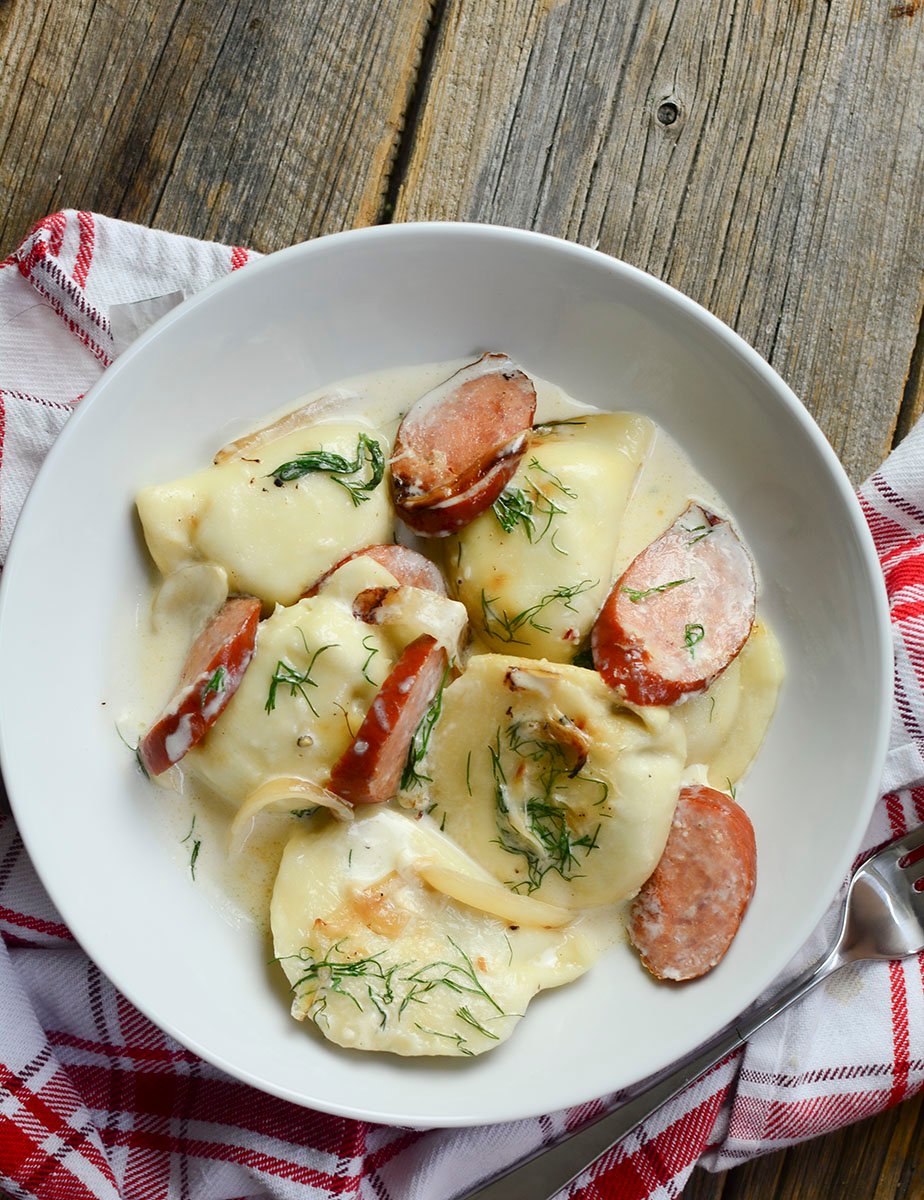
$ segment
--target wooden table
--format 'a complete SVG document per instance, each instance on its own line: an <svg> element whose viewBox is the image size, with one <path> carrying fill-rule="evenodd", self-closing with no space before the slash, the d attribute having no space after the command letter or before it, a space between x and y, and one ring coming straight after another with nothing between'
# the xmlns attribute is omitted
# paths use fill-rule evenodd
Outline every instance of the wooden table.
<svg viewBox="0 0 924 1200"><path fill-rule="evenodd" d="M528 226L598 247L676 285L730 324L764 355L805 401L856 482L877 465L924 408L924 338L921 327L924 194L924 3L913 0L300 0L0 0L0 257L40 218L59 207L85 208L179 232L272 250L332 230L392 220L465 219ZM869 1123L717 1178L696 1174L686 1193L696 1200L786 1200L814 1196L903 1200L924 1194L924 1108L913 1101Z"/></svg>

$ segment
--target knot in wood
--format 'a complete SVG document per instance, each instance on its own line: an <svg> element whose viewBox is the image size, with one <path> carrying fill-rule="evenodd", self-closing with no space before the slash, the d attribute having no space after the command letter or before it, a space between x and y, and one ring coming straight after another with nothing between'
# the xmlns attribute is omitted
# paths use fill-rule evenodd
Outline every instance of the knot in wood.
<svg viewBox="0 0 924 1200"><path fill-rule="evenodd" d="M681 113L681 108L678 102L671 97L667 97L658 104L656 111L656 118L659 124L665 127L673 126L680 119Z"/></svg>

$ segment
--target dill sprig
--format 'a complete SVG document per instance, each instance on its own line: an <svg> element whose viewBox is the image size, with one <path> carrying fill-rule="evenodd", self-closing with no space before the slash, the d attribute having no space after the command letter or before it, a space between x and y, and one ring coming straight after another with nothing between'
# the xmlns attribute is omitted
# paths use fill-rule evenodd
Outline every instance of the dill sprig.
<svg viewBox="0 0 924 1200"><path fill-rule="evenodd" d="M425 782L431 782L431 778L420 769L421 764L427 753L433 729L441 713L443 693L448 678L449 670L448 665L444 670L440 684L424 715L418 725L410 744L400 783L400 790L405 791L421 785Z"/></svg>
<svg viewBox="0 0 924 1200"><path fill-rule="evenodd" d="M506 487L494 502L492 508L495 516L505 532L511 532L518 522L522 522L528 538L532 541L532 532L536 526L532 515L534 506L532 501L520 487Z"/></svg>
<svg viewBox="0 0 924 1200"><path fill-rule="evenodd" d="M308 1015L317 1022L326 1012L330 995L338 995L364 1013L367 1002L378 1015L380 1029L392 1021L398 1024L411 1005L425 1005L432 994L442 987L465 1001L455 1012L459 1019L492 1041L500 1038L482 1024L488 1017L477 1018L470 1007L476 1003L484 1005L495 1014L494 1019L508 1015L481 982L471 958L449 935L445 938L460 961L440 960L420 965L404 961L385 967L379 953L351 959L343 948L347 938L335 942L320 959L307 947L286 958L299 960L305 967L292 986L293 993L308 993ZM472 1054L464 1034L440 1032L416 1022L414 1026L429 1034L454 1042L462 1054Z"/></svg>
<svg viewBox="0 0 924 1200"><path fill-rule="evenodd" d="M494 607L499 597L488 599L484 589L481 590L482 623L485 633L505 643L528 644L524 639L515 636L526 624L538 632L551 633L551 628L540 623L534 618L558 600L571 611L577 611L569 601L596 586L597 582L588 579L574 585L561 585L532 605L511 617L502 609L498 612Z"/></svg>
<svg viewBox="0 0 924 1200"><path fill-rule="evenodd" d="M688 546L694 545L708 536L714 531L714 527L706 524L702 524L694 527L690 527L682 526L685 532L696 535L687 542Z"/></svg>
<svg viewBox="0 0 924 1200"><path fill-rule="evenodd" d="M577 417L573 418L551 420L537 423L533 425L533 431L542 433L548 432L557 427L564 426L582 426L586 425L586 420Z"/></svg>
<svg viewBox="0 0 924 1200"><path fill-rule="evenodd" d="M581 862L576 852L583 851L584 860L598 845L599 823L590 831L577 836L568 819L568 809L560 797L564 789L578 781L601 788L603 792L593 804L600 807L608 799L609 787L605 782L574 768L562 746L554 741L522 736L519 722L514 722L505 730L506 749L535 765L535 791L523 804L523 829L512 820L510 789L502 758L501 730L497 730L494 744L489 746L495 787L495 818L498 830L497 844L509 853L520 855L526 860L527 880L507 884L515 891L525 888L528 895L539 888L546 874L553 870L566 880L581 878L578 872Z"/></svg>
<svg viewBox="0 0 924 1200"><path fill-rule="evenodd" d="M455 1044L462 1055L470 1057L474 1057L474 1052L469 1048L465 1037L460 1033L455 1033L449 1034L434 1030L415 1021L415 1028L425 1033L451 1042Z"/></svg>
<svg viewBox="0 0 924 1200"><path fill-rule="evenodd" d="M695 646L705 638L705 630L702 624L693 624L687 623L684 629L684 645L690 652L691 658L695 658Z"/></svg>
<svg viewBox="0 0 924 1200"><path fill-rule="evenodd" d="M375 685L375 681L370 677L367 670L374 656L379 653L379 648L374 645L371 647L367 645L367 640L372 635L368 635L362 639L363 648L369 653L361 668L362 674L369 683Z"/></svg>
<svg viewBox="0 0 924 1200"><path fill-rule="evenodd" d="M575 491L562 482L559 476L550 471L542 465L536 457L531 457L527 470L535 470L546 476L551 481L551 485L567 497L571 499L577 499L578 495Z"/></svg>
<svg viewBox="0 0 924 1200"><path fill-rule="evenodd" d="M368 997L377 1001L374 1006L383 1018L381 1024L385 1023L381 1005L391 1005L395 998L393 985L396 974L410 964L404 963L385 968L377 954L355 959L332 957L340 952L345 940L341 939L328 949L323 959L317 959L309 949L304 948L292 957L299 958L305 965L305 969L292 986L292 990L314 992L316 998L311 1007L310 1015L316 1022L327 1008L327 993L334 993L348 1000L360 1011L364 1011L361 1000L345 986L347 980L362 979L365 983L365 990Z"/></svg>
<svg viewBox="0 0 924 1200"><path fill-rule="evenodd" d="M189 866L192 880L195 881L196 875L196 865L199 855L201 847L201 839L193 838L196 824L196 815L193 814L191 825L187 834L180 842L181 846L193 839L191 848Z"/></svg>
<svg viewBox="0 0 924 1200"><path fill-rule="evenodd" d="M225 686L226 670L224 666L219 666L203 688L201 699L204 703L207 697L211 694L223 691Z"/></svg>
<svg viewBox="0 0 924 1200"><path fill-rule="evenodd" d="M321 472L329 474L332 480L348 492L355 507L365 502L383 480L385 467L385 457L380 443L364 433L359 433L355 458L351 461L340 455L323 449L304 453L276 468L270 474L277 486L297 480L307 474ZM366 478L348 478L365 471L368 466L370 472Z"/></svg>
<svg viewBox="0 0 924 1200"><path fill-rule="evenodd" d="M636 604L652 595L660 594L689 582L693 581L695 577L682 578L641 590L625 587L621 589L622 593L627 595L630 601Z"/></svg>
<svg viewBox="0 0 924 1200"><path fill-rule="evenodd" d="M138 767L145 778L150 780L150 775L146 767L141 754L140 742L134 746L130 744L122 733L116 722L115 727L117 735L124 746L132 752L135 758Z"/></svg>
<svg viewBox="0 0 924 1200"><path fill-rule="evenodd" d="M550 533L554 519L567 513L567 509L550 496L547 489L551 487L570 499L577 499L577 493L569 487L555 474L543 466L536 457L531 457L524 480L529 492L519 487L506 487L491 507L504 532L512 532L519 523L530 544L538 544ZM558 553L567 556L567 552L557 545L555 539L558 529L551 531L550 543ZM539 480L529 476L528 471L539 472L546 480Z"/></svg>
<svg viewBox="0 0 924 1200"><path fill-rule="evenodd" d="M447 960L440 960L427 964L406 977L404 981L413 985L401 1004L401 1012L412 1002L421 1003L435 988L444 987L457 994L479 997L486 1002L501 1016L508 1015L481 983L471 959L448 934L446 939L462 961L461 965Z"/></svg>
<svg viewBox="0 0 924 1200"><path fill-rule="evenodd" d="M467 1007L463 1006L456 1010L456 1015L467 1024L471 1026L488 1039L496 1041L500 1040L498 1035L489 1030L475 1018Z"/></svg>
<svg viewBox="0 0 924 1200"><path fill-rule="evenodd" d="M302 672L280 658L271 678L267 699L264 707L267 714L273 712L276 706L277 690L280 684L289 687L291 696L301 695L315 717L319 715L306 691L306 687L318 687L316 681L311 678L311 673L318 658L326 651L336 646L336 644L326 644L312 653L309 649L303 630L297 626L298 633L301 637L309 661L307 666Z"/></svg>

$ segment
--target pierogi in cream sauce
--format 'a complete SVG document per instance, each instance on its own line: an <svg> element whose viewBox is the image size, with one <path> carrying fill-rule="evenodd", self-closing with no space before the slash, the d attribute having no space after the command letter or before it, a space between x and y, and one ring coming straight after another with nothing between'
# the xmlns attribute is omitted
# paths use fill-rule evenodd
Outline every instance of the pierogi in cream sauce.
<svg viewBox="0 0 924 1200"><path fill-rule="evenodd" d="M678 800L695 787L732 792L762 745L784 674L779 646L760 612L754 568L720 501L661 430L643 415L590 410L499 353L477 359L373 374L322 390L219 451L213 464L174 483L149 482L136 498L145 542L161 578L138 625L147 691L130 699L141 767L172 793L176 827L195 829L195 866L267 932L291 993L291 1014L342 1047L409 1055L476 1056L511 1036L534 994L576 979L604 953L628 954L626 922L646 967L653 955L639 941L648 927L696 939L655 884L675 851ZM732 937L750 895L737 899ZM639 704L636 684L661 697Z"/></svg>

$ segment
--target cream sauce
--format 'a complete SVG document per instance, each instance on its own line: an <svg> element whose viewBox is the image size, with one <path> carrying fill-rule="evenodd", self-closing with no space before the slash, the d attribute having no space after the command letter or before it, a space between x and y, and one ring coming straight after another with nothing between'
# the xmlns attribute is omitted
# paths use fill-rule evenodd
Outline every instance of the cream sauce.
<svg viewBox="0 0 924 1200"><path fill-rule="evenodd" d="M241 689L200 749L161 777L164 832L177 861L189 869L195 846L195 877L231 924L251 923L267 934L271 899L284 851L295 829L302 834L334 828L327 813L299 818L286 813L260 815L241 855L229 856L227 849L234 808L278 755L251 765L238 779L226 764L235 749L219 732L241 737L249 723L259 725L259 696L266 691L259 651ZM782 661L773 634L761 623L740 657L706 694L678 707L671 719L688 748L685 762L675 746L673 772L723 788L739 780L763 738L782 678ZM119 731L133 745L173 694L188 648L210 613L220 605L229 584L223 568L196 561L196 520L184 527L190 539L180 551L172 541L163 565L178 568L156 589L149 609L138 613L136 633L141 659L134 694L127 698ZM613 500L612 522L620 531L584 623L590 623L613 579L695 499L720 514L728 513L721 499L662 430L652 428L621 494ZM404 411L419 397L469 361L463 359L354 377L317 391L265 418L260 428L303 405L335 393L345 398L350 420L381 434L390 447ZM624 939L623 905L597 902L599 906L582 912L579 929L588 946L586 966L609 946ZM536 424L596 414L551 383L532 376L537 394ZM389 643L382 631L369 625L379 652L370 684L378 685L413 630L413 613ZM340 696L346 725L340 740L355 730L376 689L359 681L349 697ZM399 540L441 561L451 579L453 562L446 560L459 539L418 539L400 526ZM323 609L331 621L339 620L335 590L320 606L306 600L261 624L261 639L276 622L289 620L296 609ZM321 414L315 423L322 445L324 426L344 427L343 408ZM287 730L294 758L275 774L298 773L297 729ZM362 559L372 582L388 582L388 572ZM340 672L359 672L355 652L337 665ZM435 819L417 810L421 830L439 831ZM377 531L384 519L380 503L373 540L390 541L390 532ZM330 530L330 563L343 556ZM229 440L245 431L231 427L223 431ZM290 434L283 441L288 451L299 441ZM498 645L475 646L474 653L499 649ZM352 578L341 586L344 593L354 594ZM377 504L387 495L387 484L381 485ZM534 659L546 651L540 643L532 652ZM226 543L226 531L221 529L216 544ZM476 625L472 602L468 596L469 616ZM508 653L522 653L521 647L509 646ZM221 739L226 749L212 753ZM555 568L554 556L542 570ZM452 782L460 784L455 763ZM551 889L559 901L564 891Z"/></svg>

